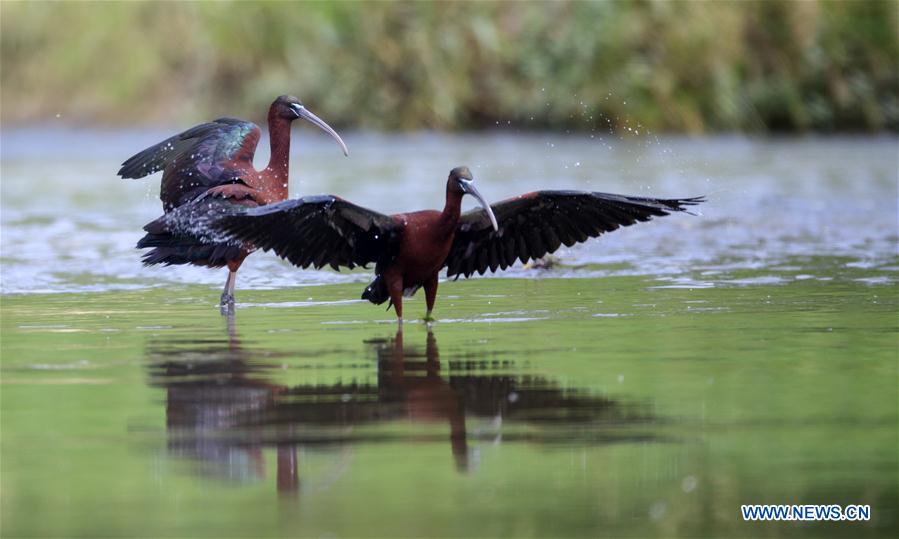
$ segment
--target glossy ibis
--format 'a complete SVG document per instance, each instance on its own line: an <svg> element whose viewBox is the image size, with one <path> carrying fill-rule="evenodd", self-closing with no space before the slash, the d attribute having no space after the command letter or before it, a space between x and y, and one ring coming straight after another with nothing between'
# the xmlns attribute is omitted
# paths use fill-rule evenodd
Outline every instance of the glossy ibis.
<svg viewBox="0 0 899 539"><path fill-rule="evenodd" d="M300 118L309 121L333 137L347 156L347 148L337 133L321 119L307 110L296 97L280 96L270 106L268 117L271 156L267 168L255 170L252 160L261 135L259 127L251 122L230 118L222 118L196 126L146 149L126 160L117 174L124 178L140 178L163 170L160 195L165 213L207 203L212 198L223 199L244 207L262 206L287 199L291 121ZM183 226L176 232L169 229L164 216L146 225L144 229L147 233L137 244L137 248L154 248L143 256L144 265L165 265L190 264L214 268L227 265L229 272L221 299L223 312L233 308L236 273L244 259L253 249L251 245L228 242L209 242L189 226Z"/></svg>
<svg viewBox="0 0 899 539"><path fill-rule="evenodd" d="M624 226L677 212L704 201L703 197L676 199L660 199L578 191L537 191L509 199L490 206L475 187L472 175L467 167L458 167L450 172L446 185L446 202L443 211L428 210L388 216L353 204L336 196L310 196L256 208L244 208L233 204L200 208L204 215L171 213L166 223L170 228L195 227L199 222L210 241L248 242L264 250L272 250L298 267L352 267L375 263L375 278L361 296L378 305L389 300L401 324L403 312L402 297L411 296L420 286L425 288L427 311L425 320L430 321L438 286L438 272L445 267L449 277L468 276L508 268L518 260L538 259L563 245L569 246ZM461 213L461 200L466 193L474 196L484 208Z"/></svg>

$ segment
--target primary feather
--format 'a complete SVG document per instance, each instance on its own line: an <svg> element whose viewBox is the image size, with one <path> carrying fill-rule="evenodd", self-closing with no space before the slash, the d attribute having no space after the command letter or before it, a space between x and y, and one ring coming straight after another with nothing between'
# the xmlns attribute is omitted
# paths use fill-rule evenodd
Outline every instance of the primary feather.
<svg viewBox="0 0 899 539"><path fill-rule="evenodd" d="M660 199L593 192L567 191L537 191L491 205L499 225L499 231L494 231L485 211L481 209L469 211L461 216L450 252L445 263L448 276L468 276L509 268L517 259L523 263L530 259L537 259L558 249L561 245L570 246L613 230L674 212L686 211L688 207L704 201L703 197L678 199Z"/></svg>
<svg viewBox="0 0 899 539"><path fill-rule="evenodd" d="M160 196L166 211L192 200L210 188L238 181L245 175L248 168L252 168L252 159L261 134L260 129L253 123L231 118L221 118L214 121L196 126L139 152L124 162L118 173L121 177L137 179L163 170Z"/></svg>

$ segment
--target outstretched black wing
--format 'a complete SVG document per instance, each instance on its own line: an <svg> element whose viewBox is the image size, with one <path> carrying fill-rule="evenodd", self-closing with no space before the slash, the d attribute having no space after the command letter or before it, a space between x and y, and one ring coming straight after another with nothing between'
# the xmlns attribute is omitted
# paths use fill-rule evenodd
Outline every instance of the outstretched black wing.
<svg viewBox="0 0 899 539"><path fill-rule="evenodd" d="M118 172L121 177L137 179L164 170L160 195L166 211L192 200L210 188L238 181L252 168L252 159L261 134L260 129L253 123L231 118L221 118L214 121L196 126L146 149L125 161Z"/></svg>
<svg viewBox="0 0 899 539"><path fill-rule="evenodd" d="M267 251L271 250L298 267L306 268L311 265L317 269L329 264L332 268L364 266L370 263L385 264L397 255L402 225L389 216L363 208L331 195L305 197L248 209L214 219L212 226L218 231Z"/></svg>
<svg viewBox="0 0 899 539"><path fill-rule="evenodd" d="M679 199L658 199L591 192L567 191L537 191L500 202L491 206L498 222L499 231L494 231L485 211L480 209L467 212L461 216L452 247L445 263L448 276L480 274L510 267L517 260L537 259L558 249L562 244L569 246L613 230L674 212L686 211L686 207L703 202L703 197Z"/></svg>
<svg viewBox="0 0 899 539"><path fill-rule="evenodd" d="M236 201L232 199L206 196L181 205L146 225L143 229L148 233L137 243L137 248L153 248L142 257L144 265L172 265L189 264L210 267L221 267L233 260L241 259L252 248L212 228L209 224L223 216L243 212L248 201Z"/></svg>

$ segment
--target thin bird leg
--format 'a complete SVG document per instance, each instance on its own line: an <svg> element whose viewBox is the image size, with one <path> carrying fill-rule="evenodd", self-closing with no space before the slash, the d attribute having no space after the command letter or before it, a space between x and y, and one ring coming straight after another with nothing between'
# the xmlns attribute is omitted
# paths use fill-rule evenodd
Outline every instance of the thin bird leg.
<svg viewBox="0 0 899 539"><path fill-rule="evenodd" d="M220 299L220 307L223 315L232 314L234 310L234 306L235 302L234 293L236 282L236 271L229 271L229 272L222 295Z"/></svg>
<svg viewBox="0 0 899 539"><path fill-rule="evenodd" d="M424 285L426 298L427 312L424 319L425 322L430 323L435 321L432 315L432 312L434 307L438 285L438 277L436 273L434 276L429 279Z"/></svg>
<svg viewBox="0 0 899 539"><path fill-rule="evenodd" d="M397 275L389 275L387 277L388 291L395 310L399 326L402 326L403 320L403 284L402 277Z"/></svg>

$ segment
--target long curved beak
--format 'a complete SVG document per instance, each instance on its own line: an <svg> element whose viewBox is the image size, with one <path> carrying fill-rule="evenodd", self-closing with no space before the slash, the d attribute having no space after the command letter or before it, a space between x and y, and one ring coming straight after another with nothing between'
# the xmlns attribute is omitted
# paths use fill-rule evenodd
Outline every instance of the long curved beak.
<svg viewBox="0 0 899 539"><path fill-rule="evenodd" d="M297 118L303 118L327 133L339 144L345 156L348 156L348 151L347 147L335 130L332 128L325 122L302 106L296 105L291 107L297 114Z"/></svg>
<svg viewBox="0 0 899 539"><path fill-rule="evenodd" d="M477 189L474 185L472 181L462 181L462 185L465 192L474 196L485 210L495 231L499 230L497 221L491 207Z"/></svg>

